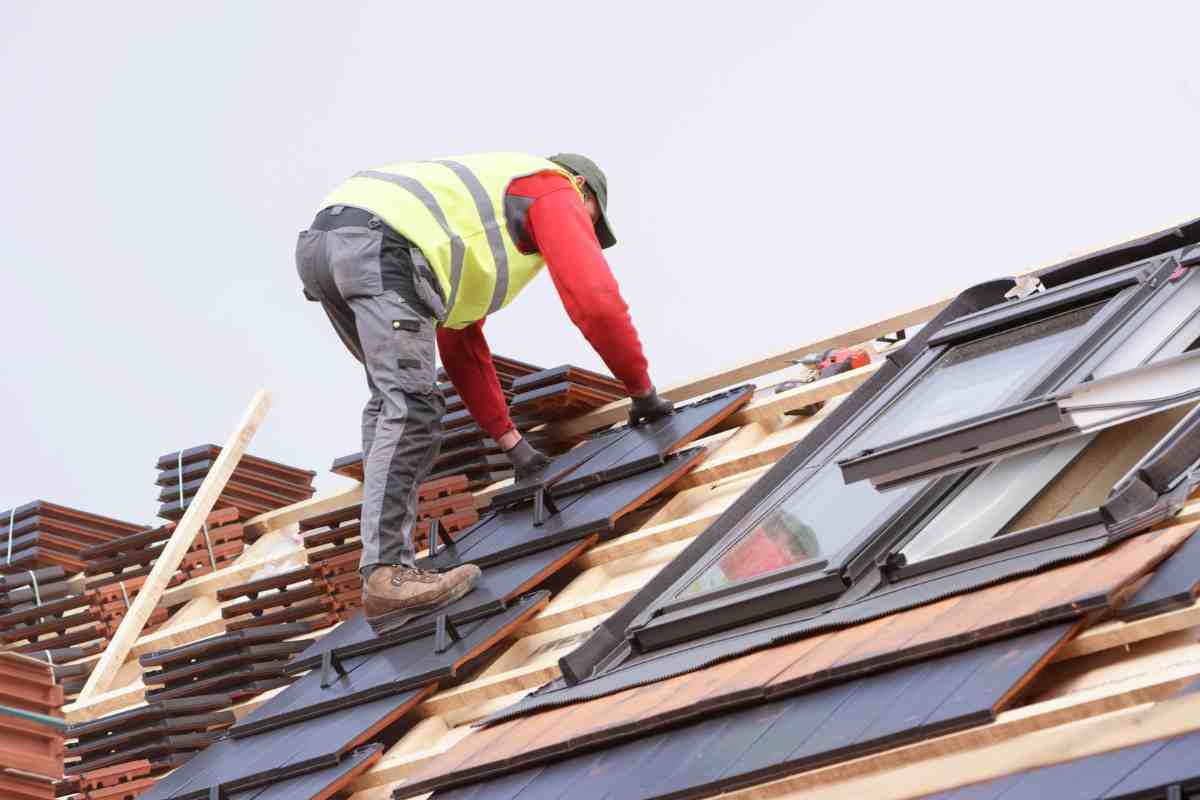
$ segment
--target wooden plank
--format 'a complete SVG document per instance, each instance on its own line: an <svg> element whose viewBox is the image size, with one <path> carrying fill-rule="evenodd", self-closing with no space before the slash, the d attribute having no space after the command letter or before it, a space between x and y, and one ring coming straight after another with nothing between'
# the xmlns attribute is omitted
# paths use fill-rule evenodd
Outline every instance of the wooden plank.
<svg viewBox="0 0 1200 800"><path fill-rule="evenodd" d="M362 504L362 484L356 484L350 487L315 496L309 499L262 514L252 518L244 523L244 529L248 539L271 532L319 515L341 510L350 506Z"/></svg>
<svg viewBox="0 0 1200 800"><path fill-rule="evenodd" d="M856 345L902 329L926 322L936 315L951 301L950 297L934 303L852 329L828 338L818 340L735 367L673 386L661 392L663 396L678 402L687 400L788 368L792 362L811 352ZM628 416L629 399L611 403L584 415L550 425L548 429L551 435L560 438L570 438L623 420ZM808 385L815 386L835 379ZM795 408L807 403L801 401Z"/></svg>
<svg viewBox="0 0 1200 800"><path fill-rule="evenodd" d="M759 392L749 404L726 420L725 426L745 425L754 422L770 421L787 412L797 410L818 402L827 401L851 393L875 374L886 363L882 359L853 370L776 394L772 392Z"/></svg>
<svg viewBox="0 0 1200 800"><path fill-rule="evenodd" d="M80 694L80 700L85 701L109 689L151 613L157 606L170 578L175 572L191 546L203 523L218 499L225 482L229 479L271 405L270 394L261 389L251 401L169 540L162 548L161 554Z"/></svg>
<svg viewBox="0 0 1200 800"><path fill-rule="evenodd" d="M1067 644L1058 655L1057 660L1065 660L1127 645L1166 634L1200 626L1200 602L1189 607L1130 622L1113 621L1101 624L1084 631L1075 639Z"/></svg>

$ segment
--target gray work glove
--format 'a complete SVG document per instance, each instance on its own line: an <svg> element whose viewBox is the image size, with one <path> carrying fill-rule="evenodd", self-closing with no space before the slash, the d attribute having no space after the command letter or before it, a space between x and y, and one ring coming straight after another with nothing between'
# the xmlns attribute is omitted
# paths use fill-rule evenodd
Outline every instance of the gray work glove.
<svg viewBox="0 0 1200 800"><path fill-rule="evenodd" d="M631 426L637 426L657 420L674 412L674 406L673 402L659 396L653 386L649 394L643 397L633 397L629 415L629 422Z"/></svg>
<svg viewBox="0 0 1200 800"><path fill-rule="evenodd" d="M525 479L536 475L544 469L550 462L550 458L529 444L525 439L521 438L516 445L504 452L514 467L515 473L514 480L519 483Z"/></svg>

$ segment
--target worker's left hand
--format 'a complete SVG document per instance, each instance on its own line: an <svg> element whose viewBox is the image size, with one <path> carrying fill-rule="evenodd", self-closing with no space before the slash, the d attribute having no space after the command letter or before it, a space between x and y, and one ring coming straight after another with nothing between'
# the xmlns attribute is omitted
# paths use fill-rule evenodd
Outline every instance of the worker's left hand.
<svg viewBox="0 0 1200 800"><path fill-rule="evenodd" d="M515 473L514 480L518 483L527 478L537 475L550 463L550 458L532 446L522 437L515 445L504 453L513 464Z"/></svg>
<svg viewBox="0 0 1200 800"><path fill-rule="evenodd" d="M674 407L673 402L658 395L653 386L648 394L641 397L633 397L629 415L630 426L638 426L658 419L673 413Z"/></svg>

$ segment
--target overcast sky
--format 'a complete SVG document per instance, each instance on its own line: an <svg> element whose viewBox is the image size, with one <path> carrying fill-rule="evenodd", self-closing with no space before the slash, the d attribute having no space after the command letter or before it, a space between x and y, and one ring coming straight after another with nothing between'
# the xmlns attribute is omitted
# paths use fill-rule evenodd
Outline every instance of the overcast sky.
<svg viewBox="0 0 1200 800"><path fill-rule="evenodd" d="M488 150L577 151L591 155L610 175L610 215L619 244L608 252L650 359L652 379L661 387L923 304L981 280L1026 269L1200 215L1200 64L1194 51L1200 4L1067 2L413 3L380 2L28 3L0 3L2 138L0 331L4 344L0 510L38 497L137 521L151 522L157 507L154 462L161 453L226 437L256 388L269 388L276 401L250 452L319 471L322 489L345 483L326 471L333 458L356 450L364 379L315 304L303 302L293 264L294 242L329 189L354 171L390 162ZM543 277L487 325L492 351L543 365L600 366Z"/></svg>

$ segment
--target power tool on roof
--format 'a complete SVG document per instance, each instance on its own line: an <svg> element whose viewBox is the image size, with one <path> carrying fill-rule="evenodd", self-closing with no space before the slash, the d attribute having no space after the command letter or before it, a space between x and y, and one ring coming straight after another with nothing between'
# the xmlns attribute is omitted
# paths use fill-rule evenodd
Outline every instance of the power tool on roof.
<svg viewBox="0 0 1200 800"><path fill-rule="evenodd" d="M807 367L810 371L802 380L789 381L776 387L777 392L785 391L796 387L804 383L809 383L837 375L866 365L871 362L871 355L866 349L859 347L851 348L835 348L823 351L810 353L790 363ZM824 400L784 413L791 416L813 416L824 406Z"/></svg>
<svg viewBox="0 0 1200 800"><path fill-rule="evenodd" d="M810 353L801 358L798 363L811 369L816 373L816 379L823 379L846 372L869 364L871 360L870 354L863 347L832 349L821 352Z"/></svg>

